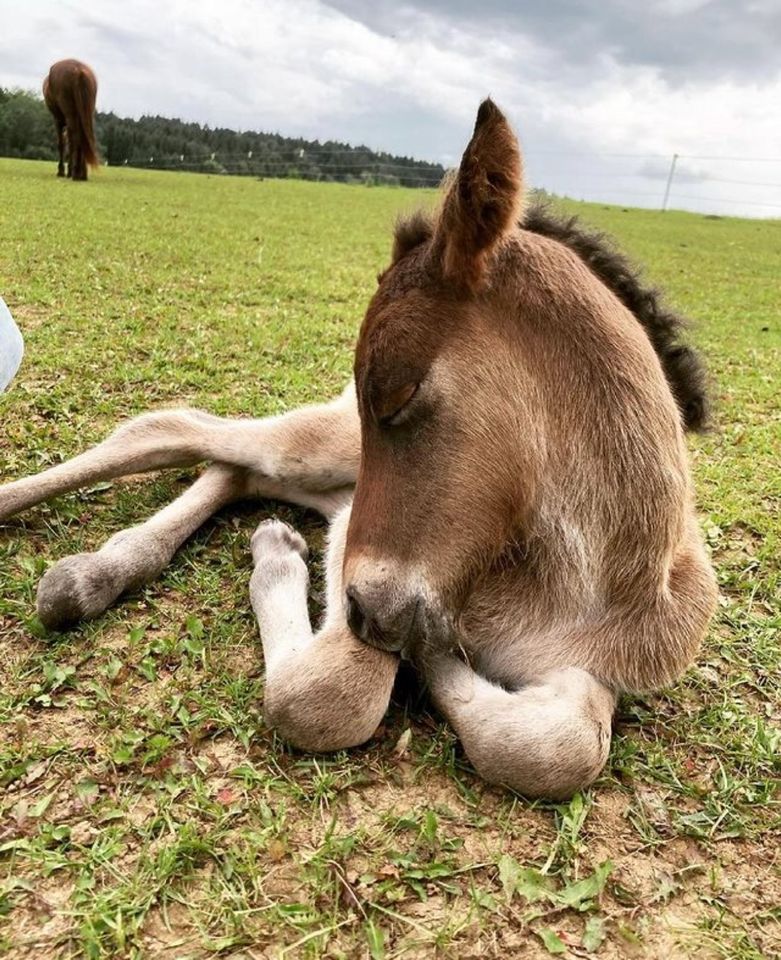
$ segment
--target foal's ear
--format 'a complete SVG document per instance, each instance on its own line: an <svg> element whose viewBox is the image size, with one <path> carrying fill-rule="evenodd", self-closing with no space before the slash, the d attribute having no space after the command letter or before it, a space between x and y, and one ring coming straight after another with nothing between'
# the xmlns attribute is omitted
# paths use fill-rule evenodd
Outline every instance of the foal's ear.
<svg viewBox="0 0 781 960"><path fill-rule="evenodd" d="M523 192L521 155L517 139L505 117L490 98L480 104L472 138L463 155L459 169L445 197L436 230L435 242L441 253L443 273L448 280L465 285L472 292L478 291L484 282L486 261L503 236L515 226L520 215Z"/></svg>

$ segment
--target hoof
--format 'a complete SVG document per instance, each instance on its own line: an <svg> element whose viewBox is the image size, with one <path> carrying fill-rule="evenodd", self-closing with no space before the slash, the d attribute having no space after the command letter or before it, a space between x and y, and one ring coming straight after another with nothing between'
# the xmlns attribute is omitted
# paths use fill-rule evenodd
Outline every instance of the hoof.
<svg viewBox="0 0 781 960"><path fill-rule="evenodd" d="M281 559L291 553L296 553L305 563L308 558L308 548L306 542L300 534L286 523L275 519L271 519L262 522L257 528L251 539L251 548L253 559L256 564L263 560L270 559Z"/></svg>
<svg viewBox="0 0 781 960"><path fill-rule="evenodd" d="M39 583L37 594L37 610L39 618L47 629L59 630L79 621L97 616L106 610L121 592L110 565L105 558L95 553L83 553L66 557L49 569Z"/></svg>

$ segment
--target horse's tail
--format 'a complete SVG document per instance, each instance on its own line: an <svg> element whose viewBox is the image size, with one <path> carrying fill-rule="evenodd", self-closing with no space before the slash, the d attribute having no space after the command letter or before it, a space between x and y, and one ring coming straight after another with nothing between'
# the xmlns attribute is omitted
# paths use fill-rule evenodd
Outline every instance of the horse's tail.
<svg viewBox="0 0 781 960"><path fill-rule="evenodd" d="M98 167L99 161L94 130L94 120L96 91L93 79L82 69L79 73L73 92L76 117L80 130L85 162L91 167Z"/></svg>

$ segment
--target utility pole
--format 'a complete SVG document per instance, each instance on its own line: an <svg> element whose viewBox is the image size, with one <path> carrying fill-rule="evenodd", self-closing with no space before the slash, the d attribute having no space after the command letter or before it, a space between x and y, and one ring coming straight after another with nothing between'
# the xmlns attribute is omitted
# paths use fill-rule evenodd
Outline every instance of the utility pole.
<svg viewBox="0 0 781 960"><path fill-rule="evenodd" d="M662 212L665 212L667 209L670 192L674 176L678 154L674 152L672 159L665 190L662 208Z"/></svg>

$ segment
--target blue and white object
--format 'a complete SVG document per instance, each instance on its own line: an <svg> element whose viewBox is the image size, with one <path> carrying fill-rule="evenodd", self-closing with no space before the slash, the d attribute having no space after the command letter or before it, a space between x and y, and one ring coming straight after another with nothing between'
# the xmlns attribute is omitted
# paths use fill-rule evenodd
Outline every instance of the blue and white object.
<svg viewBox="0 0 781 960"><path fill-rule="evenodd" d="M0 393L6 388L13 378L20 365L24 349L23 339L19 330L15 323L7 306L0 296Z"/></svg>

